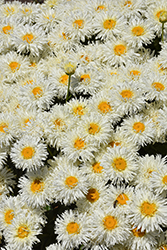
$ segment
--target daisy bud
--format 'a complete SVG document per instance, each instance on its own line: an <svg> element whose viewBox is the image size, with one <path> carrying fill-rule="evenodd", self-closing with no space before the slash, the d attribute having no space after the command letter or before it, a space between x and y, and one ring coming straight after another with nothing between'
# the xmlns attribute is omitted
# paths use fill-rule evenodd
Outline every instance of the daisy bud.
<svg viewBox="0 0 167 250"><path fill-rule="evenodd" d="M163 11L160 15L159 20L161 23L166 23L167 21L167 11Z"/></svg>
<svg viewBox="0 0 167 250"><path fill-rule="evenodd" d="M76 63L70 62L66 62L64 65L64 69L66 74L69 75L71 75L75 73L76 67L77 66Z"/></svg>

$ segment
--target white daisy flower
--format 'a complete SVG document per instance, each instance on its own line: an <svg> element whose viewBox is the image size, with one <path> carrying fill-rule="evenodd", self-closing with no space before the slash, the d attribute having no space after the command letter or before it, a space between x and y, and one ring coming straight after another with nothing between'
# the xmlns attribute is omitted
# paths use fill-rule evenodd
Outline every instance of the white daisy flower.
<svg viewBox="0 0 167 250"><path fill-rule="evenodd" d="M129 119L124 120L124 122L123 122L120 130L120 134L122 134L127 140L127 142L130 141L135 144L139 146L141 146L140 147L152 142L155 135L155 131L154 124L152 121L152 120L146 118L141 115L135 115L134 117L130 117Z"/></svg>
<svg viewBox="0 0 167 250"><path fill-rule="evenodd" d="M112 134L112 128L108 118L107 120L107 117L104 117L100 114L91 112L89 115L89 113L87 114L83 117L78 125L80 127L80 131L82 131L85 135L87 140L91 142L90 143L97 145L99 147L108 143L110 136L111 132Z"/></svg>
<svg viewBox="0 0 167 250"><path fill-rule="evenodd" d="M117 38L123 36L124 36L126 19L121 18L120 14L117 11L117 9L113 9L115 10L112 10L104 12L104 11L97 14L93 20L93 25L95 33L96 35L97 33L96 39L100 38L104 40L112 40L113 38Z"/></svg>
<svg viewBox="0 0 167 250"><path fill-rule="evenodd" d="M20 24L14 31L14 33L12 37L12 43L16 48L18 53L22 53L22 52L26 53L30 53L34 56L39 56L41 51L44 49L44 46L47 42L47 40L44 32L42 28L40 28L36 25L31 26L27 24L25 25Z"/></svg>
<svg viewBox="0 0 167 250"><path fill-rule="evenodd" d="M83 198L85 194L86 194L88 189L88 185L87 178L78 167L69 161L67 157L61 157L56 160L57 167L59 171L56 174L53 181L54 189L54 198L59 201L63 202L66 205L72 203L78 199L79 199Z"/></svg>
<svg viewBox="0 0 167 250"><path fill-rule="evenodd" d="M143 90L141 89L143 88L138 86L138 83L131 81L132 82L117 83L117 85L114 85L112 91L111 89L111 94L113 97L115 105L119 114L122 110L124 114L133 114L143 108L145 104L145 100L143 95L142 94Z"/></svg>
<svg viewBox="0 0 167 250"><path fill-rule="evenodd" d="M106 90L102 91L101 91L95 95L90 99L89 98L88 108L90 111L91 112L97 112L101 114L101 115L110 119L112 124L113 121L114 122L118 121L123 114L121 110L121 112L117 112L117 108L115 107L115 103L113 102L113 98L111 98L110 92Z"/></svg>
<svg viewBox="0 0 167 250"><path fill-rule="evenodd" d="M127 139L124 134L120 133L121 128L119 127L116 128L116 129L110 137L109 143L107 144L107 148L108 147L112 148L117 147L119 146L124 147L130 150L131 151L137 152L138 151L140 147Z"/></svg>
<svg viewBox="0 0 167 250"><path fill-rule="evenodd" d="M19 10L18 14L16 18L19 23L27 24L26 23L32 24L34 21L35 23L36 15L39 15L39 4L31 2L25 2L27 3L22 3L19 9Z"/></svg>
<svg viewBox="0 0 167 250"><path fill-rule="evenodd" d="M101 152L97 153L94 157L90 162L86 162L81 165L82 169L81 167L82 172L86 175L89 182L91 181L98 182L105 181L105 175L103 170L104 168L102 164L101 165L101 160L106 151L101 150Z"/></svg>
<svg viewBox="0 0 167 250"><path fill-rule="evenodd" d="M53 187L49 177L49 171L46 166L41 169L39 169L36 171L30 172L20 178L19 181L18 187L20 188L19 193L21 194L22 200L28 204L30 206L34 208L43 207L46 205L50 204L49 203L52 199L52 191Z"/></svg>
<svg viewBox="0 0 167 250"><path fill-rule="evenodd" d="M63 249L71 249L77 247L81 244L87 244L90 234L87 227L88 225L87 219L87 215L88 214L84 213L79 214L78 212L74 212L72 210L66 211L60 216L62 217L58 217L55 222L55 234L59 235L57 237L58 242L61 242Z"/></svg>
<svg viewBox="0 0 167 250"><path fill-rule="evenodd" d="M69 16L69 12L68 14L64 20L63 19L63 24L67 32L69 32L72 39L75 39L80 40L84 42L87 36L87 38L89 38L91 34L92 26L92 20L90 14L86 11L81 11L79 10L75 11L75 10L71 12Z"/></svg>
<svg viewBox="0 0 167 250"><path fill-rule="evenodd" d="M166 80L167 82L167 76L155 73L151 73L146 80L146 92L147 90L145 97L146 95L147 100L153 100L154 98L158 101L162 100L163 101L165 102L167 99L167 85Z"/></svg>
<svg viewBox="0 0 167 250"><path fill-rule="evenodd" d="M84 198L78 199L76 203L77 208L79 212L83 212L94 213L95 208L100 206L106 204L107 200L107 186L105 186L105 182L103 182L91 180L89 183L89 187L87 192Z"/></svg>
<svg viewBox="0 0 167 250"><path fill-rule="evenodd" d="M97 147L89 141L86 138L86 137L82 131L80 131L79 127L71 130L70 128L70 132L67 130L60 144L61 148L62 146L62 151L68 158L74 162L75 162L78 160L80 160L84 162L89 161L94 157L94 152L98 151Z"/></svg>
<svg viewBox="0 0 167 250"><path fill-rule="evenodd" d="M20 86L19 95L19 97L18 97L22 105L26 108L31 110L32 109L40 109L40 110L44 109L48 109L53 102L53 99L57 92L53 83L49 80L45 78L43 74L41 74L36 80L29 84L27 84L24 86Z"/></svg>
<svg viewBox="0 0 167 250"><path fill-rule="evenodd" d="M53 30L54 27L57 26L57 25L60 21L62 19L61 14L63 13L56 13L58 12L54 9L48 8L41 8L40 12L36 18L36 22L38 25L38 26L43 28L43 30L44 30L48 33L52 30Z"/></svg>
<svg viewBox="0 0 167 250"><path fill-rule="evenodd" d="M1 22L0 27L0 50L1 52L6 50L10 48L12 39L12 35L14 30L17 26L17 23L14 22L16 22L14 18L13 20L13 17L9 17L11 18L6 18Z"/></svg>
<svg viewBox="0 0 167 250"><path fill-rule="evenodd" d="M146 10L145 12L145 2L142 0L120 0L115 2L114 1L114 5L123 16L128 19L131 17L137 16L139 17L142 15L140 14L145 14Z"/></svg>
<svg viewBox="0 0 167 250"><path fill-rule="evenodd" d="M13 16L15 18L17 17L19 10L19 9L22 4L23 3L16 1L11 2L13 3L9 2L11 3L6 3L2 5L1 4L0 15L1 20L5 19L4 18Z"/></svg>
<svg viewBox="0 0 167 250"><path fill-rule="evenodd" d="M12 222L4 232L5 241L11 246L13 250L31 250L34 243L36 243L40 241L37 237L37 235L41 234L42 229L41 228L40 223L34 220L33 216L29 214L25 214L24 212L21 214L20 214L14 218Z"/></svg>
<svg viewBox="0 0 167 250"><path fill-rule="evenodd" d="M49 143L50 146L55 147L58 149L61 145L61 143L66 132L70 124L72 124L72 122L70 120L68 110L66 106L62 106L57 104L51 109L51 111L46 113L46 125L45 136L47 143Z"/></svg>
<svg viewBox="0 0 167 250"><path fill-rule="evenodd" d="M89 230L91 230L91 234L95 244L105 244L105 246L110 247L114 246L114 245L119 243L124 244L126 240L130 237L130 232L128 222L118 211L114 210L114 208L109 208L106 210L102 210L99 208L94 210L94 213L90 216L89 223Z"/></svg>
<svg viewBox="0 0 167 250"><path fill-rule="evenodd" d="M44 165L44 161L46 160L48 154L47 152L46 145L42 142L41 141L39 137L25 136L23 137L15 143L12 146L10 155L11 159L15 165L16 168L23 169L23 170L27 169L27 171L31 171L40 167Z"/></svg>
<svg viewBox="0 0 167 250"><path fill-rule="evenodd" d="M109 8L112 9L112 7L113 7L111 2L109 5L109 1L103 0L90 0L87 5L87 9L91 12L92 17L97 17L95 16L99 13L105 12L109 10Z"/></svg>
<svg viewBox="0 0 167 250"><path fill-rule="evenodd" d="M152 23L152 24L154 28L154 30L158 36L160 36L162 31L162 23L159 21L160 15L163 11L167 11L167 3L162 0L158 0L160 1L156 1L150 8L149 7L147 13L147 17L150 23Z"/></svg>
<svg viewBox="0 0 167 250"><path fill-rule="evenodd" d="M128 213L128 209L127 209L129 205L133 200L133 196L134 188L129 186L126 187L125 185L117 185L117 187L110 185L110 186L107 190L106 198L106 202L105 202L106 207L112 207L120 211L121 211L122 214L124 214Z"/></svg>
<svg viewBox="0 0 167 250"><path fill-rule="evenodd" d="M141 188L146 188L150 189L152 188L151 181L152 177L154 173L154 171L157 175L158 167L159 165L161 168L165 168L165 166L166 158L161 158L160 154L155 157L153 155L149 156L150 155L146 155L142 157L139 157L138 164L138 170L137 177L134 181L135 185L136 185Z"/></svg>
<svg viewBox="0 0 167 250"><path fill-rule="evenodd" d="M23 205L23 204L18 197L12 197L12 196L8 198L2 198L0 205L0 226L1 230L3 230L7 228L11 223L12 225L13 218L17 216L19 212L21 215L21 208Z"/></svg>
<svg viewBox="0 0 167 250"><path fill-rule="evenodd" d="M138 57L138 55L131 46L129 46L125 40L121 40L112 39L112 41L108 41L103 45L101 45L101 60L104 62L108 62L112 65L110 66L115 66L126 65L126 63L131 61Z"/></svg>
<svg viewBox="0 0 167 250"><path fill-rule="evenodd" d="M140 18L132 18L132 19L127 27L127 32L125 36L128 42L128 44L134 48L140 48L144 45L142 44L146 44L146 45L151 43L155 36L155 32L154 27L155 26L151 25L150 21L144 20Z"/></svg>
<svg viewBox="0 0 167 250"><path fill-rule="evenodd" d="M0 64L0 68L1 67L4 79L5 82L9 82L10 83L13 81L17 80L18 78L22 78L28 73L29 69L29 63L27 59L22 56L17 54L16 52L11 51L5 55L1 56Z"/></svg>
<svg viewBox="0 0 167 250"><path fill-rule="evenodd" d="M63 99L65 98L67 94L67 90L68 86L69 75L67 75L63 69L59 68L53 68L50 73L49 77L51 81L55 86L55 88L57 91L57 96L60 100L61 98ZM71 77L71 82L70 86L71 85L73 80ZM70 90L71 92L71 87Z"/></svg>
<svg viewBox="0 0 167 250"><path fill-rule="evenodd" d="M72 118L72 120L75 118L79 119L79 120L86 115L89 111L88 106L87 108L88 102L88 100L83 98L80 96L79 100L77 99L71 99L67 104L66 102L66 106Z"/></svg>
<svg viewBox="0 0 167 250"><path fill-rule="evenodd" d="M141 229L134 228L132 227L133 229L131 231L132 233L130 239L128 240L126 246L127 244L128 249L135 250L153 250L157 243L155 236L156 236L156 232L147 232L145 231L141 232Z"/></svg>
<svg viewBox="0 0 167 250"><path fill-rule="evenodd" d="M91 96L92 95L98 92L104 86L105 76L103 72L103 71L100 70L95 68L94 66L89 65L87 66L79 66L76 70L74 77L74 79L71 86L72 87L74 92L79 93L87 94L88 92Z"/></svg>
<svg viewBox="0 0 167 250"><path fill-rule="evenodd" d="M124 147L118 147L120 146L112 148L107 148L107 152L103 155L103 157L101 161L102 165L104 168L104 173L106 174L106 178L112 180L113 183L120 182L124 180L127 182L132 181L136 175L137 164L136 157L137 159L137 154L134 152Z"/></svg>
<svg viewBox="0 0 167 250"><path fill-rule="evenodd" d="M70 34L68 30L66 30L62 23L58 25L56 25L56 26L48 35L49 45L53 50L56 54L60 51L68 51L77 47L77 44L80 42L74 37L72 40L72 35Z"/></svg>
<svg viewBox="0 0 167 250"><path fill-rule="evenodd" d="M129 213L127 216L132 226L133 224L133 229L136 228L136 230L141 230L141 232L147 231L146 232L146 233L151 231L152 232L156 230L161 231L162 231L162 226L166 226L167 224L167 220L166 201L161 197L157 195L155 195L147 189L141 188L143 189L137 189L134 196L133 201L129 209L130 209Z"/></svg>

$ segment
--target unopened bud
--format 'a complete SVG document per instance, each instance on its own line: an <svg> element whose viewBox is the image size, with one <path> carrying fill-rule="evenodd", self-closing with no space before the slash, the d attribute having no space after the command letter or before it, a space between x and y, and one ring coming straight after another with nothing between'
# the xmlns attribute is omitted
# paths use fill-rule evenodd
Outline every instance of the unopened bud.
<svg viewBox="0 0 167 250"><path fill-rule="evenodd" d="M166 23L167 21L167 11L163 11L160 15L159 20L161 23Z"/></svg>
<svg viewBox="0 0 167 250"><path fill-rule="evenodd" d="M65 72L67 75L71 75L75 73L76 68L76 64L75 63L67 62L66 64L65 62L64 68Z"/></svg>

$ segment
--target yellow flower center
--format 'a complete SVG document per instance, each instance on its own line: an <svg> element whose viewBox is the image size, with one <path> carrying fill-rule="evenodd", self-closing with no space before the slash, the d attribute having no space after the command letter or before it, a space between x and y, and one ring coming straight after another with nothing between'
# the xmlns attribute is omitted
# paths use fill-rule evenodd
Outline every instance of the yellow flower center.
<svg viewBox="0 0 167 250"><path fill-rule="evenodd" d="M117 221L115 217L109 215L107 216L103 219L103 224L106 229L111 230L115 229L117 225Z"/></svg>
<svg viewBox="0 0 167 250"><path fill-rule="evenodd" d="M165 175L162 180L162 181L166 186L167 182L167 175Z"/></svg>
<svg viewBox="0 0 167 250"><path fill-rule="evenodd" d="M36 98L38 98L42 96L43 92L42 88L40 87L34 87L36 88L32 89L32 92Z"/></svg>
<svg viewBox="0 0 167 250"><path fill-rule="evenodd" d="M103 113L108 113L111 109L112 111L110 104L108 102L104 101L100 103L99 102L98 109Z"/></svg>
<svg viewBox="0 0 167 250"><path fill-rule="evenodd" d="M116 45L114 48L114 51L115 55L120 56L123 54L125 54L127 51L126 46L122 45L124 44L118 44L120 45Z"/></svg>
<svg viewBox="0 0 167 250"><path fill-rule="evenodd" d="M9 34L12 29L12 27L8 25L6 27L5 25L2 29L5 34Z"/></svg>
<svg viewBox="0 0 167 250"><path fill-rule="evenodd" d="M155 14L158 19L159 19L159 18L162 12L163 14L164 10L161 10L159 11Z"/></svg>
<svg viewBox="0 0 167 250"><path fill-rule="evenodd" d="M100 5L96 8L96 12L97 10L98 12L102 10L106 10L106 7L104 5Z"/></svg>
<svg viewBox="0 0 167 250"><path fill-rule="evenodd" d="M157 89L155 90L159 92L164 90L165 88L163 84L159 82L155 82L151 84L153 85L151 86L155 89Z"/></svg>
<svg viewBox="0 0 167 250"><path fill-rule="evenodd" d="M32 63L28 66L32 67L36 67L38 65L34 62L30 62Z"/></svg>
<svg viewBox="0 0 167 250"><path fill-rule="evenodd" d="M3 123L0 124L0 132L5 133L6 133L4 129L9 127L8 126L7 124L3 122Z"/></svg>
<svg viewBox="0 0 167 250"><path fill-rule="evenodd" d="M22 10L23 14L27 14L28 12L31 13L32 13L32 10L28 9L29 8L25 8Z"/></svg>
<svg viewBox="0 0 167 250"><path fill-rule="evenodd" d="M90 60L88 56L81 55L81 60L84 56L84 59L88 62L90 62Z"/></svg>
<svg viewBox="0 0 167 250"><path fill-rule="evenodd" d="M117 72L110 72L110 75L117 75Z"/></svg>
<svg viewBox="0 0 167 250"><path fill-rule="evenodd" d="M76 186L77 186L78 182L78 179L77 178L73 176L68 176L70 177L67 177L65 181L65 185L72 189L73 188Z"/></svg>
<svg viewBox="0 0 167 250"><path fill-rule="evenodd" d="M88 190L88 192L86 196L87 200L91 202L92 203L98 200L99 198L99 192L94 188L92 188Z"/></svg>
<svg viewBox="0 0 167 250"><path fill-rule="evenodd" d="M100 129L98 125L94 123L90 123L89 129L88 130L89 134L90 134L94 135L100 131Z"/></svg>
<svg viewBox="0 0 167 250"><path fill-rule="evenodd" d="M7 15L13 14L14 10L14 8L12 7L7 7L5 10Z"/></svg>
<svg viewBox="0 0 167 250"><path fill-rule="evenodd" d="M103 167L99 165L101 164L98 162L94 164L93 164L92 168L93 168L94 173L102 173L102 171Z"/></svg>
<svg viewBox="0 0 167 250"><path fill-rule="evenodd" d="M116 146L120 146L122 144L120 142L112 141L108 144L108 145L112 147Z"/></svg>
<svg viewBox="0 0 167 250"><path fill-rule="evenodd" d="M18 70L19 70L20 66L21 65L17 62L11 62L9 65L9 66L11 69L13 73Z"/></svg>
<svg viewBox="0 0 167 250"><path fill-rule="evenodd" d="M113 164L112 164L115 169L119 171L122 171L126 169L127 165L127 164L126 160L121 157L117 158L116 157L113 161Z"/></svg>
<svg viewBox="0 0 167 250"><path fill-rule="evenodd" d="M140 76L141 74L141 72L137 70L131 70L130 73L131 76Z"/></svg>
<svg viewBox="0 0 167 250"><path fill-rule="evenodd" d="M133 35L135 36L139 36L143 35L144 31L144 28L140 26L137 26L133 28L132 31Z"/></svg>
<svg viewBox="0 0 167 250"><path fill-rule="evenodd" d="M155 212L156 214L157 208L156 204L147 202L145 202L147 201L143 202L140 208L141 209L141 213L145 216L150 216L150 217L154 216Z"/></svg>
<svg viewBox="0 0 167 250"><path fill-rule="evenodd" d="M75 115L81 115L79 116L84 115L83 108L83 107L79 105L79 106L73 108L73 111Z"/></svg>
<svg viewBox="0 0 167 250"><path fill-rule="evenodd" d="M29 230L27 226L21 226L18 228L17 235L19 238L23 238L28 237L29 233Z"/></svg>
<svg viewBox="0 0 167 250"><path fill-rule="evenodd" d="M133 96L133 92L130 90L124 90L120 93L121 95L124 99L129 99Z"/></svg>
<svg viewBox="0 0 167 250"><path fill-rule="evenodd" d="M78 234L80 232L79 228L79 224L75 222L72 222L68 223L68 224L66 228L67 232L70 234Z"/></svg>
<svg viewBox="0 0 167 250"><path fill-rule="evenodd" d="M124 6L130 7L132 4L132 2L130 1L125 1Z"/></svg>
<svg viewBox="0 0 167 250"><path fill-rule="evenodd" d="M89 74L83 74L82 76L81 74L80 80L81 82L88 83L90 82L90 78L91 79Z"/></svg>
<svg viewBox="0 0 167 250"><path fill-rule="evenodd" d="M56 129L59 127L61 127L65 125L65 124L62 119L59 118L55 120L54 123Z"/></svg>
<svg viewBox="0 0 167 250"><path fill-rule="evenodd" d="M115 27L116 23L116 21L112 19L108 19L104 21L103 24L104 29L113 29Z"/></svg>
<svg viewBox="0 0 167 250"><path fill-rule="evenodd" d="M141 232L141 229L136 230L138 229L136 228L132 230L133 235L136 237L143 237L144 236L146 232L144 231L145 232Z"/></svg>
<svg viewBox="0 0 167 250"><path fill-rule="evenodd" d="M123 193L119 195L116 200L117 200L120 205L124 205L128 203L127 202L129 199L127 195Z"/></svg>
<svg viewBox="0 0 167 250"><path fill-rule="evenodd" d="M78 150L84 148L86 144L85 144L84 140L83 140L80 138L79 138L75 140L74 147Z"/></svg>
<svg viewBox="0 0 167 250"><path fill-rule="evenodd" d="M59 82L67 86L68 82L68 80L69 76L65 74L61 76L59 80Z"/></svg>
<svg viewBox="0 0 167 250"><path fill-rule="evenodd" d="M139 122L135 122L133 125L133 129L135 133L143 132L145 129L145 125L143 123Z"/></svg>
<svg viewBox="0 0 167 250"><path fill-rule="evenodd" d="M28 119L30 118L28 118L24 120L24 127L27 127L29 125L26 123L30 123L32 122Z"/></svg>
<svg viewBox="0 0 167 250"><path fill-rule="evenodd" d="M11 224L12 219L13 221L14 215L14 211L11 209L10 209L6 211L5 214L4 219L7 224Z"/></svg>
<svg viewBox="0 0 167 250"><path fill-rule="evenodd" d="M34 38L35 37L31 34L28 33L22 37L22 40L25 41L30 44L33 40Z"/></svg>
<svg viewBox="0 0 167 250"><path fill-rule="evenodd" d="M21 152L22 157L27 160L27 159L31 159L34 155L35 151L34 148L33 148L29 146L24 148L23 148Z"/></svg>
<svg viewBox="0 0 167 250"><path fill-rule="evenodd" d="M43 191L44 187L44 182L39 179L35 179L31 184L31 188L30 186L32 192L34 193L38 193Z"/></svg>
<svg viewBox="0 0 167 250"><path fill-rule="evenodd" d="M80 19L76 20L73 22L73 27L77 28L82 29L84 25L84 21Z"/></svg>

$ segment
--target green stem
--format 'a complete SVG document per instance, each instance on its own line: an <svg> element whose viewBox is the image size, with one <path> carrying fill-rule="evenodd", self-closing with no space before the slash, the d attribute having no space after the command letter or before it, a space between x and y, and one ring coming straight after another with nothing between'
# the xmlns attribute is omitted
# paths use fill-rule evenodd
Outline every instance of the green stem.
<svg viewBox="0 0 167 250"><path fill-rule="evenodd" d="M66 101L67 102L69 98L69 94L70 84L71 78L71 74L69 74L68 83L68 88L67 92Z"/></svg>
<svg viewBox="0 0 167 250"><path fill-rule="evenodd" d="M162 23L162 33L161 40L163 43L164 39L164 23Z"/></svg>

